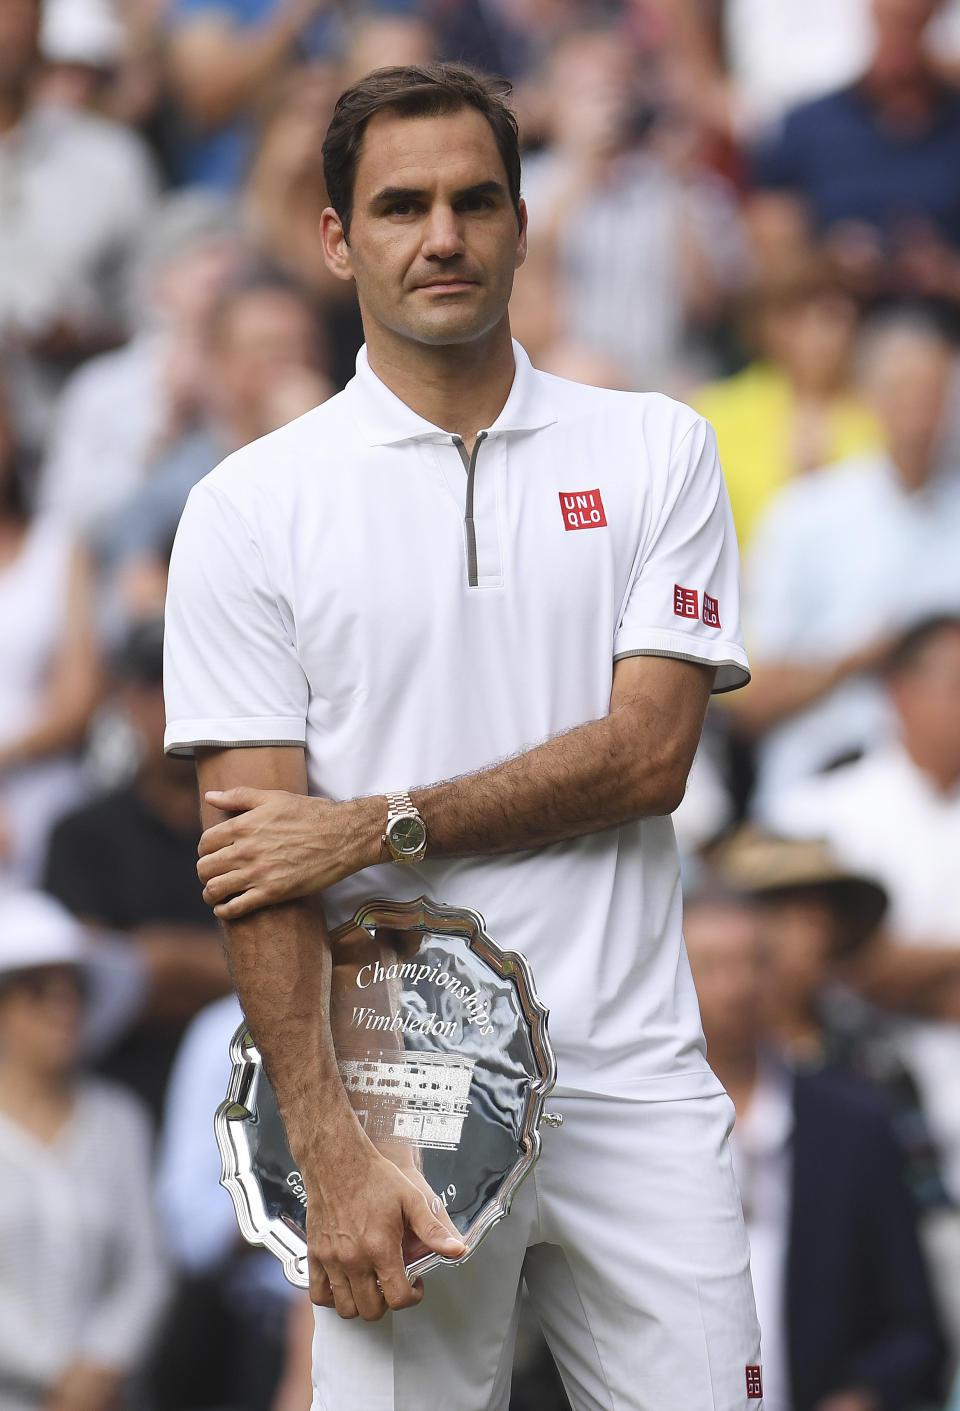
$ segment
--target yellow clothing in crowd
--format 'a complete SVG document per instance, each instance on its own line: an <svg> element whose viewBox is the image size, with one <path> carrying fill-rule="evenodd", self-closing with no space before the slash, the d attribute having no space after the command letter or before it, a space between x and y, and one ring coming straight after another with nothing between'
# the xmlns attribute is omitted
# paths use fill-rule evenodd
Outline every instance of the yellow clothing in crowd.
<svg viewBox="0 0 960 1411"><path fill-rule="evenodd" d="M691 405L714 425L741 550L745 550L769 501L796 472L792 450L795 398L787 377L772 364L757 362L731 377L702 386L690 399ZM824 464L878 448L882 443L880 427L867 406L846 393L838 396L828 411Z"/></svg>

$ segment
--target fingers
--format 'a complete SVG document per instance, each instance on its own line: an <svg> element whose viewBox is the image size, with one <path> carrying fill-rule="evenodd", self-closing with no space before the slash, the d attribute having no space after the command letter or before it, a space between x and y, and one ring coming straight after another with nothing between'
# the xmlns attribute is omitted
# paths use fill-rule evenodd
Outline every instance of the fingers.
<svg viewBox="0 0 960 1411"><path fill-rule="evenodd" d="M431 1250L449 1259L458 1259L467 1253L467 1246L456 1230L442 1206L436 1212L430 1208L425 1197L420 1192L412 1192L404 1204L404 1214L410 1230Z"/></svg>
<svg viewBox="0 0 960 1411"><path fill-rule="evenodd" d="M261 790L246 786L239 786L224 790L210 790L205 792L204 798L207 803L223 812L237 813L247 811L267 801L270 791Z"/></svg>
<svg viewBox="0 0 960 1411"><path fill-rule="evenodd" d="M214 915L221 921L235 921L267 906L276 904L277 898L265 889L255 887L231 898L227 901L214 907Z"/></svg>

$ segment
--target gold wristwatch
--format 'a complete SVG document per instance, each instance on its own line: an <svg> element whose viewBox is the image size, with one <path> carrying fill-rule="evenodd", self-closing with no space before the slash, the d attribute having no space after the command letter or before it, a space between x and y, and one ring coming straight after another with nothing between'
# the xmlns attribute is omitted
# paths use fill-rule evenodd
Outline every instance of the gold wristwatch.
<svg viewBox="0 0 960 1411"><path fill-rule="evenodd" d="M394 862L401 863L413 863L421 861L426 854L427 834L424 820L407 792L403 792L386 793L388 808L387 820L382 840L386 845Z"/></svg>

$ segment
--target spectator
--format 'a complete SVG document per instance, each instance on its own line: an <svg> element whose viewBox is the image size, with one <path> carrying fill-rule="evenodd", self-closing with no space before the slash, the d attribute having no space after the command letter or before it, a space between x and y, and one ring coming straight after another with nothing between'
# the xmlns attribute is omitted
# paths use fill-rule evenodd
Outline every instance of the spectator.
<svg viewBox="0 0 960 1411"><path fill-rule="evenodd" d="M150 1141L147 1119L133 1098L100 1081L80 1076L77 1067L90 956L81 928L54 901L39 894L9 892L0 899L0 1185L5 1195L0 1207L0 1396L5 1411L110 1411L130 1404L125 1394L129 1377L141 1367L166 1296L166 1281L151 1198Z"/></svg>
<svg viewBox="0 0 960 1411"><path fill-rule="evenodd" d="M213 1129L213 1115L226 1096L230 1075L229 1042L244 1019L238 1002L232 994L204 1008L187 1028L173 1068L166 1103L159 1162L159 1195L169 1246L179 1272L178 1295L160 1346L157 1377L159 1411L200 1406L229 1406L237 1411L269 1411L285 1364L288 1316L295 1299L307 1297L286 1282L280 1262L265 1251L249 1247L241 1237L231 1198L219 1183L221 1165ZM309 1411L311 1396L310 1363L307 1357L301 1411Z"/></svg>
<svg viewBox="0 0 960 1411"><path fill-rule="evenodd" d="M278 82L301 55L321 55L329 45L331 0L172 0L168 58L171 82L181 108L183 128L176 174L180 182L235 189L242 180L252 145L252 113L272 84Z"/></svg>
<svg viewBox="0 0 960 1411"><path fill-rule="evenodd" d="M745 270L745 255L735 206L723 183L699 174L681 179L640 135L650 117L650 97L638 89L630 50L612 30L572 34L556 46L547 72L548 146L525 162L524 190L530 212L530 267L543 260L556 265L561 305L558 334L621 365L631 387L646 388L691 375L691 330L696 323L709 323L722 306L723 291L737 285ZM529 271L521 270L516 281L519 288Z"/></svg>
<svg viewBox="0 0 960 1411"><path fill-rule="evenodd" d="M770 979L764 1025L793 1065L806 1069L843 1063L847 1056L840 1049L826 1008L831 986L847 961L874 940L887 908L887 892L875 881L845 869L822 842L779 838L745 824L726 837L710 855L711 865L726 885L755 902Z"/></svg>
<svg viewBox="0 0 960 1411"><path fill-rule="evenodd" d="M39 874L48 831L58 813L81 797L83 781L76 755L99 694L99 663L93 628L91 576L86 557L61 527L44 515L32 516L27 508L24 456L0 401L0 882L33 883Z"/></svg>
<svg viewBox="0 0 960 1411"><path fill-rule="evenodd" d="M828 1072L794 1072L765 1048L764 1007L769 976L756 914L742 903L705 902L687 906L684 926L712 1066L734 1102L738 1121L731 1143L751 1246L751 1264L763 1339L764 1405L771 1411L905 1411L936 1394L943 1352L898 1151L884 1100L864 1085Z"/></svg>
<svg viewBox="0 0 960 1411"><path fill-rule="evenodd" d="M954 1078L960 1067L960 888L956 863L960 852L960 617L939 617L919 624L900 639L885 674L900 736L852 763L776 797L770 809L771 819L784 833L825 836L845 863L877 878L890 894L891 908L885 945L865 954L858 978L872 998L902 1016L901 1049L917 1080L935 1133L944 1151L953 1196L960 1200L960 1090Z"/></svg>
<svg viewBox="0 0 960 1411"><path fill-rule="evenodd" d="M792 111L778 137L755 155L754 174L760 191L753 214L768 230L780 225L795 229L800 215L866 291L885 290L960 299L960 93L940 79L924 43L924 31L938 7L937 0L872 0L876 39L870 63L857 83Z"/></svg>
<svg viewBox="0 0 960 1411"><path fill-rule="evenodd" d="M142 251L143 327L125 347L89 360L69 378L58 405L37 492L41 506L97 547L102 547L101 534L148 476L166 447L192 428L204 409L203 393L208 371L210 318L227 285L240 274L245 253L235 212L221 198L197 190L170 196L161 207Z"/></svg>
<svg viewBox="0 0 960 1411"><path fill-rule="evenodd" d="M141 125L156 113L162 94L162 68L160 60L161 14L167 0L44 0L40 47L46 67L41 79L43 101L51 100L100 113L122 123Z"/></svg>
<svg viewBox="0 0 960 1411"><path fill-rule="evenodd" d="M689 400L714 425L742 553L746 551L759 518L774 494L795 476L847 457L879 449L881 431L871 411L850 387L851 364L858 319L857 306L828 265L812 255L785 259L779 267L766 271L747 298L747 338L759 356L737 374L703 387Z"/></svg>
<svg viewBox="0 0 960 1411"><path fill-rule="evenodd" d="M133 1088L159 1118L169 1069L185 1024L204 1003L228 989L229 981L216 926L203 902L195 868L200 826L193 771L163 754L162 626L150 621L133 630L117 663L117 696L140 741L140 762L134 780L61 819L52 835L44 886L85 923L124 934L149 976L146 1006L138 1025L100 1061L104 1072Z"/></svg>
<svg viewBox="0 0 960 1411"><path fill-rule="evenodd" d="M32 95L38 72L39 0L0 0L0 340L14 383L21 428L33 445L42 441L53 398L68 367L78 359L117 340L127 322L126 278L129 262L150 217L155 199L154 173L143 142L130 131L84 111L36 102Z"/></svg>
<svg viewBox="0 0 960 1411"><path fill-rule="evenodd" d="M887 450L809 474L786 488L774 502L758 530L744 571L745 621L755 678L736 707L738 719L753 731L767 730L759 745L756 811L765 817L779 791L846 754L869 746L891 728L880 690L869 676L898 632L921 615L960 606L960 581L956 549L960 527L960 473L943 446L943 428L953 369L953 348L931 327L898 316L877 328L865 339L863 368L865 389L884 432Z"/></svg>
<svg viewBox="0 0 960 1411"><path fill-rule="evenodd" d="M891 911L884 943L865 951L853 977L870 999L892 1012L892 1044L915 1081L930 1127L943 1155L945 1177L954 1202L960 1201L960 1099L955 1076L960 1067L960 903L956 865L960 840L960 617L941 617L918 625L904 636L888 663L887 682L900 736L863 759L783 795L771 813L778 827L792 833L825 835L845 862L878 878L890 893ZM955 1357L960 1357L960 1217L955 1209L936 1223L929 1244Z"/></svg>
<svg viewBox="0 0 960 1411"><path fill-rule="evenodd" d="M871 33L868 0L705 0L671 0L675 38L682 67L684 96L722 135L736 139L770 130L790 107L853 81L869 57Z"/></svg>
<svg viewBox="0 0 960 1411"><path fill-rule="evenodd" d="M211 346L202 419L169 447L149 478L103 537L109 553L121 568L119 586L122 608L135 617L162 612L167 557L183 507L192 486L231 452L300 415L326 399L334 391L324 372L316 307L298 285L269 273L253 274L223 295L211 323Z"/></svg>

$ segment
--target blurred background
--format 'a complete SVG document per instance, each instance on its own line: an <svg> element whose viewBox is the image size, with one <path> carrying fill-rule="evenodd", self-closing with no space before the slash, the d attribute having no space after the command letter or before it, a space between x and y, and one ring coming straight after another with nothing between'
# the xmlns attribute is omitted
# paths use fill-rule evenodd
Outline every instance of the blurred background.
<svg viewBox="0 0 960 1411"><path fill-rule="evenodd" d="M738 1108L734 1145L762 1317L767 1411L960 1411L960 556L960 0L86 0L0 0L0 1411L308 1411L310 1310L271 1257L243 1246L220 1175L210 1117L227 1084L227 1042L240 1016L194 870L199 829L192 766L162 757L161 622L167 558L187 491L226 454L334 394L351 375L362 332L351 290L327 275L320 253L321 140L339 89L377 66L454 58L513 80L532 240L512 301L513 329L537 366L570 379L683 398L715 424L740 541L751 686L714 704L677 823L688 903L687 934L712 1062ZM563 1411L567 1404L535 1327L522 1324L511 1411Z"/></svg>

